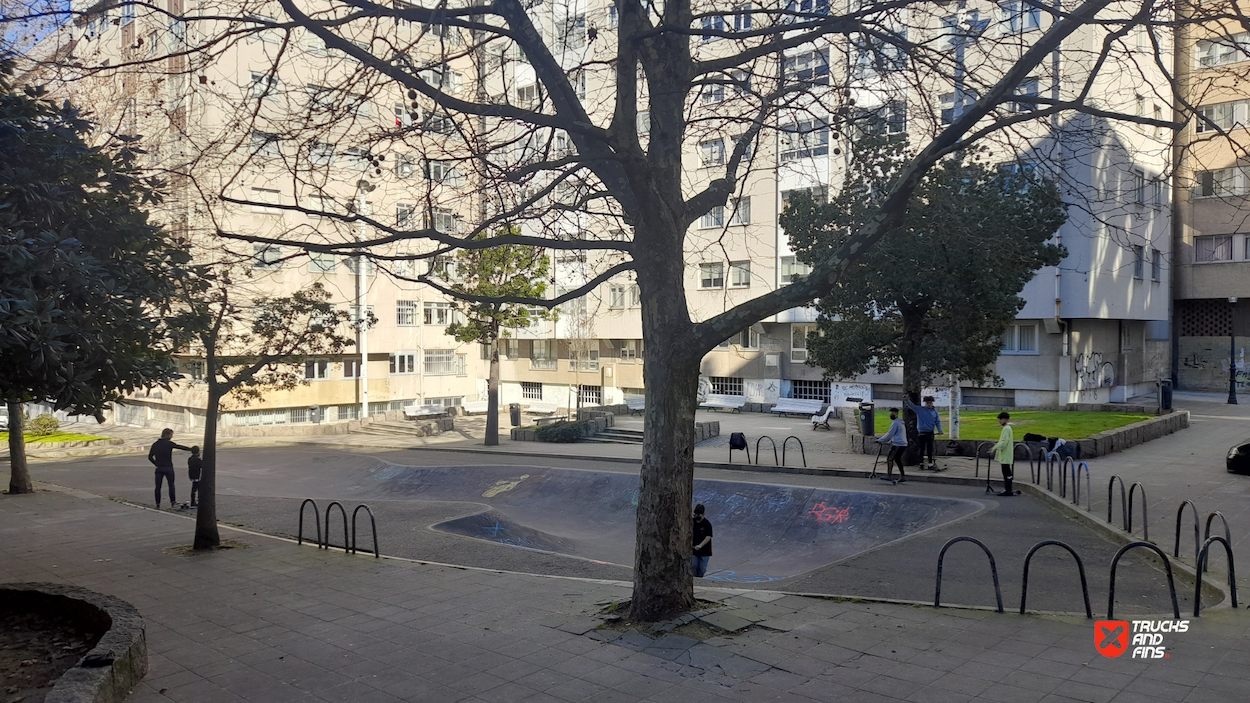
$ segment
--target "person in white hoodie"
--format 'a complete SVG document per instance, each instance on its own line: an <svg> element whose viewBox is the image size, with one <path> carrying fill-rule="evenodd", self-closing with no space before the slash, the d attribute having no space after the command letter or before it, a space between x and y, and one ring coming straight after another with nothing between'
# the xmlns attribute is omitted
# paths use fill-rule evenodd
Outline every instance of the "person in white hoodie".
<svg viewBox="0 0 1250 703"><path fill-rule="evenodd" d="M889 414L892 422L887 434L877 439L877 443L890 445L890 450L887 457L887 473L886 480L893 480L893 465L897 463L900 476L897 483L906 483L903 462L903 456L908 445L905 426L903 422L899 417L899 408L889 408Z"/></svg>

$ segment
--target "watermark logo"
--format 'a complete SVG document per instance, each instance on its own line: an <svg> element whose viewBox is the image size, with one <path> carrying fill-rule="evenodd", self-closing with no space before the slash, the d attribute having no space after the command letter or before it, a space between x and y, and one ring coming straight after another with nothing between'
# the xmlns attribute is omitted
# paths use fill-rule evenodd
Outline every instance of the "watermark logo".
<svg viewBox="0 0 1250 703"><path fill-rule="evenodd" d="M1164 645L1165 635L1188 632L1189 620L1145 620L1123 621L1104 620L1095 622L1094 636L1095 646L1098 652L1107 658L1115 658L1129 652L1132 659L1163 659L1171 657Z"/></svg>

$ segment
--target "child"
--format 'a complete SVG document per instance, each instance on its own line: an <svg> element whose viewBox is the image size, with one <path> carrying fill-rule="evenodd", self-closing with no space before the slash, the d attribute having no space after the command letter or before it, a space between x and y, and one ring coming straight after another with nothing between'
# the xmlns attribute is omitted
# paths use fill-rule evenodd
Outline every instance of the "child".
<svg viewBox="0 0 1250 703"><path fill-rule="evenodd" d="M889 408L889 416L892 422L888 433L875 441L879 443L891 445L887 458L887 473L886 480L892 480L893 466L897 463L900 476L897 483L905 483L907 479L904 472L903 457L908 445L904 423L899 417L899 408Z"/></svg>
<svg viewBox="0 0 1250 703"><path fill-rule="evenodd" d="M1010 417L1009 413L1004 411L997 416L1002 428L999 439L993 448L995 459L1000 463L1004 482L1004 490L997 495L1001 496L1013 496L1018 494L1013 488L1014 438L1014 431L1008 423Z"/></svg>
<svg viewBox="0 0 1250 703"><path fill-rule="evenodd" d="M190 507L194 508L197 507L197 497L199 484L202 474L202 460L200 454L200 447L194 445L191 449L191 455L188 459L188 474L191 481L191 492Z"/></svg>

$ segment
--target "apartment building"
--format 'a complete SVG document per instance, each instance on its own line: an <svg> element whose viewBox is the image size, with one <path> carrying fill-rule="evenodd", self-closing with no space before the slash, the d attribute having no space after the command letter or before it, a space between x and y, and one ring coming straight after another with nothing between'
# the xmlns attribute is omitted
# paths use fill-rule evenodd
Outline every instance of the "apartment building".
<svg viewBox="0 0 1250 703"><path fill-rule="evenodd" d="M122 128L145 135L153 166L172 176L168 221L191 232L224 229L324 242L367 241L419 219L445 233L464 232L508 203L538 197L544 182L487 188L461 140L496 129L489 120L456 120L417 96L372 84L368 72L309 33L268 30L231 44L199 67L176 55L198 29L160 15L99 5L71 30L75 53L85 58L153 56L156 70L130 72L93 87L110 93L99 109ZM1074 199L1070 219L1056 235L1070 252L1061 266L1041 271L1022 294L1028 303L1006 335L997 368L1003 387L961 389L965 404L1040 407L1121 400L1151 392L1170 362L1168 315L1172 251L1169 133L1080 117L1029 124L990 144L1005 168L1041 168L1057 176ZM785 52L756 70L777 72L806 90L760 135L734 197L699 220L687 243L687 296L692 316L703 320L806 274L776 219L791 194L802 189L820 195L839 188L853 134L837 133L827 115L843 90L874 128L920 143L959 115L979 87L967 82L917 87L905 79L908 56L869 41L820 40ZM417 403L456 404L485 397L486 357L478 345L459 344L443 332L455 316L449 298L412 280L420 267L435 265L445 281L456 276L453 258L406 261L388 258L431 253L398 242L367 262L349 254L297 256L294 246L246 245L256 286L276 293L320 281L347 307L371 310L379 323L363 332L355 355L307 362L307 385L231 411L228 422L245 425L329 422ZM585 298L560 306L558 318L511 331L501 345L502 402L612 404L644 392L639 287L624 273ZM765 404L783 397L892 400L901 397L900 371L829 383L807 360L807 335L815 329L815 310L798 307L748 326L705 355L700 388ZM390 41L397 60L427 65L430 56L453 56L422 75L449 91L527 106L544 98L524 53L505 45L482 52L454 51L468 41L451 28L393 21L363 33L352 42L373 51ZM951 5L948 15L899 19L909 36L929 36L969 65L1009 61L1045 31L1049 17L1025 3ZM530 13L571 75L589 114L599 117L611 109L611 43L592 40L616 26L613 5L597 0L534 4ZM117 411L119 421L195 425L203 363L191 356L183 362L189 380L171 392L156 391ZM553 207L521 225L525 234L628 240L628 228L591 208ZM691 129L685 164L692 189L718 176L742 131L722 124ZM1069 97L1088 54L1061 50L1021 87L1022 101L1009 109L1030 112L1029 95ZM1134 105L1138 116L1158 115L1167 109L1150 85L1164 81L1142 60L1147 81L1101 78L1092 92L1103 106ZM612 255L552 251L552 294L583 285ZM731 113L748 90L751 75L704 87L693 99L692 116ZM575 148L558 130L533 130L509 142L506 159L555 158ZM198 203L186 173L190 171L240 202ZM555 187L543 202L577 203L579 187L572 182ZM1103 29L1090 27L1072 41L1077 48L1095 45ZM723 17L720 28L750 29L749 13ZM262 24L274 18L251 10L240 21ZM697 50L714 56L722 43L710 37ZM1152 47L1142 34L1131 41L1143 57ZM182 14L184 0L168 0L171 15ZM806 12L828 11L818 0L801 6ZM643 111L637 126L644 139L650 125Z"/></svg>

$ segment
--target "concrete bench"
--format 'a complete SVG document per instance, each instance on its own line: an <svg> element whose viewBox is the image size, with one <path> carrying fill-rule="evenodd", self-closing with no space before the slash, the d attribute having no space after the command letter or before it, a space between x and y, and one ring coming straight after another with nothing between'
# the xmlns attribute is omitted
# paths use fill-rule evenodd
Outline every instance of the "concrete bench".
<svg viewBox="0 0 1250 703"><path fill-rule="evenodd" d="M405 407L403 411L405 419L416 419L438 417L446 416L446 410L444 406L440 405L416 405Z"/></svg>
<svg viewBox="0 0 1250 703"><path fill-rule="evenodd" d="M791 414L802 415L816 415L821 414L826 405L823 401L806 399L780 399L768 412L784 415L783 416Z"/></svg>
<svg viewBox="0 0 1250 703"><path fill-rule="evenodd" d="M463 403L462 408L463 413L467 415L474 414L484 414L488 412L489 406L489 401L471 401Z"/></svg>
<svg viewBox="0 0 1250 703"><path fill-rule="evenodd" d="M628 397L624 399L626 405L632 414L642 414L645 410L645 397Z"/></svg>
<svg viewBox="0 0 1250 703"><path fill-rule="evenodd" d="M530 414L539 414L550 415L555 413L562 408L554 403L534 401L528 404L526 411Z"/></svg>
<svg viewBox="0 0 1250 703"><path fill-rule="evenodd" d="M713 409L725 409L740 412L746 403L745 396L715 394L709 394L699 406L700 408Z"/></svg>
<svg viewBox="0 0 1250 703"><path fill-rule="evenodd" d="M566 420L568 415L560 414L562 415L552 415L535 419L536 426L543 426Z"/></svg>

